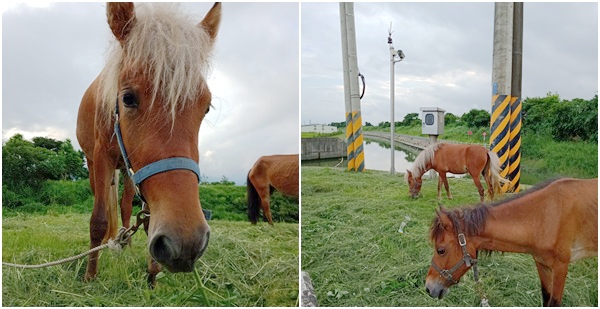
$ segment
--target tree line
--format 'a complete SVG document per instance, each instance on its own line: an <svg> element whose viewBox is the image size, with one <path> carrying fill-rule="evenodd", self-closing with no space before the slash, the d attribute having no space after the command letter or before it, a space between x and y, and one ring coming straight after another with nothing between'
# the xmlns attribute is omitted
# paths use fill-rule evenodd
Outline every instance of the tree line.
<svg viewBox="0 0 600 309"><path fill-rule="evenodd" d="M572 100L561 99L558 94L548 93L546 97L525 98L522 103L522 133L548 136L557 141L588 141L597 143L598 135L598 94L589 100L577 98ZM465 126L472 129L483 128L490 129L490 112L482 109L472 109L459 117L449 112L445 114L445 126ZM402 121L395 121L395 127L408 127L421 126L420 113L408 113ZM390 121L381 121L376 127L385 129L390 127ZM333 122L329 125L345 129L346 122ZM365 127L375 127L371 122L365 122Z"/></svg>
<svg viewBox="0 0 600 309"><path fill-rule="evenodd" d="M28 212L46 212L49 206L67 208L76 212L90 212L93 204L93 197L88 179L89 174L84 161L85 156L82 151L74 149L70 139L62 141L46 137L34 137L31 141L27 140L20 134L16 134L7 140L2 147L2 199L3 211L17 210ZM247 220L246 188L242 186L235 186L234 182L223 176L220 181L208 182L207 177L203 174L200 184L200 198L202 206L206 209L211 210L213 219L236 220ZM290 199L280 194L274 194L271 199L272 214L275 221L298 222L298 204L297 200ZM141 204L139 200L134 198L134 207Z"/></svg>

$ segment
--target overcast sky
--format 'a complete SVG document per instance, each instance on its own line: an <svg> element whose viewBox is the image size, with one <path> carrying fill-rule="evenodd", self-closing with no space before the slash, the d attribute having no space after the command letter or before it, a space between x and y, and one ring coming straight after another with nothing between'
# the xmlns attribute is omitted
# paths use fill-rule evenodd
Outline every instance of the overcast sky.
<svg viewBox="0 0 600 309"><path fill-rule="evenodd" d="M362 121L377 125L380 121L390 121L390 60L387 38L391 21L394 48L403 50L406 58L395 65L396 74L395 119L400 122L407 113L419 113L419 107L439 107L458 116L472 109L491 109L491 88L493 41L494 3L358 3L354 4L358 66L366 81L366 92L361 102ZM564 99L582 98L590 100L598 91L598 3L524 3L522 97L545 97L548 92L557 93ZM301 120L302 124L326 124L345 121L339 3L302 3L301 8Z"/></svg>
<svg viewBox="0 0 600 309"><path fill-rule="evenodd" d="M219 181L224 176L240 185L245 184L247 172L261 155L299 153L299 3L224 3L222 21L215 49L213 69L208 81L213 97L213 106L201 126L199 138L200 164L201 174L209 181ZM47 136L58 139L70 138L76 148L80 149L75 134L77 111L82 95L104 66L104 56L111 33L106 22L105 3L54 3L32 6L23 4L3 6L2 21L2 132L4 141L17 132L29 139L35 136ZM201 20L213 3L184 3L181 8Z"/></svg>

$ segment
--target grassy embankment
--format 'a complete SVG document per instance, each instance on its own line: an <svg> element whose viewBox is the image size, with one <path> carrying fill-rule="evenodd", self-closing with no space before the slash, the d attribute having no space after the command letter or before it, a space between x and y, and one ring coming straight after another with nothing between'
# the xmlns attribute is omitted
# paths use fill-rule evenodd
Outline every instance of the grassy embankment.
<svg viewBox="0 0 600 309"><path fill-rule="evenodd" d="M98 278L89 284L81 282L88 259L83 259L58 266L41 269L19 269L3 267L2 276L2 306L136 306L295 306L298 302L298 223L276 222L273 228L262 222L253 227L246 219L244 204L245 187L218 185L207 185L200 188L203 207L212 210L213 220L208 222L211 228L211 238L207 251L197 263L197 273L173 274L167 271L161 275L155 290L150 290L146 283L146 235L139 231L133 238L132 245L119 254L108 250L103 251L100 261ZM3 196L3 204L13 204L14 210L3 206L2 239L2 260L22 264L39 264L76 255L89 249L89 220L93 202L87 180L73 182L49 182L34 196L26 197L3 190L8 193ZM276 197L277 218L285 219L298 210L297 202L289 201L283 197Z"/></svg>
<svg viewBox="0 0 600 309"><path fill-rule="evenodd" d="M449 293L443 300L434 300L426 294L424 284L433 251L428 239L428 229L438 203L436 181L424 180L421 199L412 200L408 196L408 189L400 175L392 176L385 172L367 171L360 174L332 168L302 167L302 234L301 239L302 269L310 273L321 306L398 306L402 307L425 306L477 306L480 300L470 270L461 280L460 284L451 288ZM483 288L492 306L541 306L541 288L533 260L530 255L509 253L503 254L495 253L490 256L481 256L479 270ZM563 301L564 306L598 306L598 259L594 258L576 262L570 266ZM470 179L450 179L450 188L455 196L453 200L442 199L442 203L449 208L472 204L478 201L477 190ZM406 216L410 217L403 234L398 232L402 222L407 220Z"/></svg>
<svg viewBox="0 0 600 309"><path fill-rule="evenodd" d="M211 239L207 250L197 263L196 273L170 273L166 271L161 276L154 291L149 289L146 283L146 236L142 231L133 236L133 244L119 254L105 249L100 260L98 278L90 283L83 283L82 278L85 271L86 259L42 269L17 269L3 266L2 277L2 306L114 306L118 307L173 306L295 306L298 300L298 223L276 223L273 228L264 223L252 227L248 222L220 221L210 221ZM2 260L16 263L37 264L69 257L87 250L89 246L89 214L68 213L52 215L21 215L3 219Z"/></svg>

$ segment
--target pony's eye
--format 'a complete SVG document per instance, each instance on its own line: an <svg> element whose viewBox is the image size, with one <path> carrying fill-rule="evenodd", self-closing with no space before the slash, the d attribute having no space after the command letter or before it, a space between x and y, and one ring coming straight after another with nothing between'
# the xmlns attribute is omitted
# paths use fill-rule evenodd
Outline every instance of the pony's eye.
<svg viewBox="0 0 600 309"><path fill-rule="evenodd" d="M132 92L134 91L126 91L122 96L122 101L125 107L131 108L135 108L138 107L139 104L137 96Z"/></svg>
<svg viewBox="0 0 600 309"><path fill-rule="evenodd" d="M447 251L443 248L438 248L437 250L437 254L440 255L440 256L445 254L446 252Z"/></svg>

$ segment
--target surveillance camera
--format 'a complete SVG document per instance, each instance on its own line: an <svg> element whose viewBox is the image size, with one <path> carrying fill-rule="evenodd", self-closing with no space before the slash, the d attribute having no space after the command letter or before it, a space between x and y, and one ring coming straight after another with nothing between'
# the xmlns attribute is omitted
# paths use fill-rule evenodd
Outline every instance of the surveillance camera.
<svg viewBox="0 0 600 309"><path fill-rule="evenodd" d="M402 50L398 50L397 53L400 59L402 60L406 57L405 56Z"/></svg>

